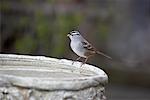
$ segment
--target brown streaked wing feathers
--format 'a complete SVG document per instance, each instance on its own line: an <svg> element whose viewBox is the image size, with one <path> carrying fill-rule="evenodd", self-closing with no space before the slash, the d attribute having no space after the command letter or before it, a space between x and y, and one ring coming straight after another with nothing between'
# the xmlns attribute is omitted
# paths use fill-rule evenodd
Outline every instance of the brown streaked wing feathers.
<svg viewBox="0 0 150 100"><path fill-rule="evenodd" d="M83 43L83 47L88 50L87 51L85 54L87 56L89 56L95 54L96 52L94 47L92 47L92 45L85 41L83 42L81 43Z"/></svg>

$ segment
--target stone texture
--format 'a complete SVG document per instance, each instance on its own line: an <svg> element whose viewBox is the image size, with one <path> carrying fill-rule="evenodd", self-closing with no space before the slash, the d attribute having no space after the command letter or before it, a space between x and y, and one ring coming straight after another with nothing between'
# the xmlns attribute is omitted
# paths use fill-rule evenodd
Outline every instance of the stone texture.
<svg viewBox="0 0 150 100"><path fill-rule="evenodd" d="M107 82L108 78L104 71L91 65L86 64L81 67L80 68L81 63L80 62L76 62L72 66L72 61L64 59L58 59L39 56L30 56L20 55L4 54L0 54L0 100L104 100L107 98L104 96L105 88L106 87L104 87Z"/></svg>

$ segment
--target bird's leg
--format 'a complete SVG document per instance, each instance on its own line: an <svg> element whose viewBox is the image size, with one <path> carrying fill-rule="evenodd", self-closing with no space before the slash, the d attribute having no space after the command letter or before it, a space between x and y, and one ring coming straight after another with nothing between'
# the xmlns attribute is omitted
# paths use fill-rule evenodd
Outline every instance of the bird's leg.
<svg viewBox="0 0 150 100"><path fill-rule="evenodd" d="M79 57L75 60L77 61L81 59L81 57Z"/></svg>
<svg viewBox="0 0 150 100"><path fill-rule="evenodd" d="M89 56L85 59L84 63L83 61L80 67L82 67L82 65L86 63L89 57Z"/></svg>
<svg viewBox="0 0 150 100"><path fill-rule="evenodd" d="M87 57L84 62L84 65L86 63L89 57Z"/></svg>
<svg viewBox="0 0 150 100"><path fill-rule="evenodd" d="M79 57L74 61L72 62L72 66L76 60L77 61L81 59L81 57Z"/></svg>

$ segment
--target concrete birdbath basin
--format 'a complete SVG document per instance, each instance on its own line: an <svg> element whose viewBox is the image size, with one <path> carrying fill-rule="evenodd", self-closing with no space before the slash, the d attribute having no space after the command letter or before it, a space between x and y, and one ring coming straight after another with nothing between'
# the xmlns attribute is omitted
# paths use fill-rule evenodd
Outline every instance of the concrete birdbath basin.
<svg viewBox="0 0 150 100"><path fill-rule="evenodd" d="M105 100L104 92L105 90L105 83L107 83L108 79L108 78L104 71L91 65L86 64L81 67L80 66L81 62L76 62L72 66L72 61L64 59L60 59L44 57L45 56L28 56L22 55L4 54L0 54L0 100Z"/></svg>

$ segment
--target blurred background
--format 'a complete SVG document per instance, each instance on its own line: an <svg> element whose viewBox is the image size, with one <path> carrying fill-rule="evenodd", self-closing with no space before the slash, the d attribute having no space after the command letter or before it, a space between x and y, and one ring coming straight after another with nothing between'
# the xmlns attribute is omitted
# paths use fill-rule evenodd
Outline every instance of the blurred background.
<svg viewBox="0 0 150 100"><path fill-rule="evenodd" d="M69 38L65 35L72 30L79 30L83 36L95 46L99 50L105 53L113 58L112 60L107 59L102 56L96 56L89 59L88 63L98 66L102 69L108 74L109 78L109 82L106 88L106 93L108 100L150 100L150 0L0 0L0 42L0 53L13 53L17 54L42 55L50 57L73 59L76 59L77 57L71 50L69 46Z"/></svg>

